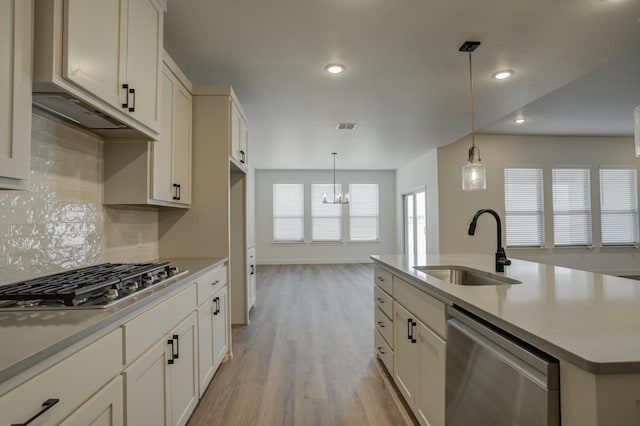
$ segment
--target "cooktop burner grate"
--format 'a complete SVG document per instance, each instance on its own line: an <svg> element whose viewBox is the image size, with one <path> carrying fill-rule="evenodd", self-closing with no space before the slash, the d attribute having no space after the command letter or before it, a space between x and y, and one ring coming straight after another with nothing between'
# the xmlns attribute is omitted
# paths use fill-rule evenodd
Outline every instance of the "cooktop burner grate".
<svg viewBox="0 0 640 426"><path fill-rule="evenodd" d="M0 286L0 300L17 302L41 300L50 303L55 301L66 306L75 306L83 304L105 304L105 292L115 290L115 294L122 290L127 293L125 286L139 279L145 283L140 282L139 287L147 287L175 274L175 268L172 268L170 261L160 263L106 263L64 272L11 284Z"/></svg>

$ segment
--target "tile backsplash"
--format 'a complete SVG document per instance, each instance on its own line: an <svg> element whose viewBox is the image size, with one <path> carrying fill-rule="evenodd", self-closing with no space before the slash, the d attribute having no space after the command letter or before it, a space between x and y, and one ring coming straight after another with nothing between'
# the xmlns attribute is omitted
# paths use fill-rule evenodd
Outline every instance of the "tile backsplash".
<svg viewBox="0 0 640 426"><path fill-rule="evenodd" d="M158 214L155 208L123 207L102 206L101 202L103 189L102 178L103 161L102 152L103 141L97 136L35 113L32 125L32 144L30 186L29 191L0 190L0 283L12 282L37 275L109 261L142 261L158 258Z"/></svg>

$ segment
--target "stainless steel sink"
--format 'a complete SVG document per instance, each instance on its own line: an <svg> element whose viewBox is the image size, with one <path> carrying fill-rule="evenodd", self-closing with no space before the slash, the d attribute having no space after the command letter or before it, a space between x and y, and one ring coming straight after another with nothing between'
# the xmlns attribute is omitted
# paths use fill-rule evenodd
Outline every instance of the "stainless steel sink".
<svg viewBox="0 0 640 426"><path fill-rule="evenodd" d="M473 286L476 285L503 285L520 284L521 281L495 274L461 266L441 265L439 266L416 266L415 269L425 272L427 275L452 284Z"/></svg>

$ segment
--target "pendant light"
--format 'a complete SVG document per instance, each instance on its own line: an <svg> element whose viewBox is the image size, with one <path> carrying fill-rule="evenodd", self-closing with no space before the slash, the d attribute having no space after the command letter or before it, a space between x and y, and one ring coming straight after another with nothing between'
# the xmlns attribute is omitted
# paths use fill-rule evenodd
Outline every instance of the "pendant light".
<svg viewBox="0 0 640 426"><path fill-rule="evenodd" d="M336 189L335 172L336 171L335 164L337 152L333 152L333 195L332 199L328 200L326 192L323 195L323 203L328 204L349 204L349 193L344 194L341 192L336 193Z"/></svg>
<svg viewBox="0 0 640 426"><path fill-rule="evenodd" d="M472 52L482 43L475 41L466 41L458 50L462 52L468 52L469 64L469 79L470 95L471 117L471 138L472 144L468 152L468 159L466 164L462 168L462 189L466 191L486 190L486 166L481 162L479 149L475 144L475 128L474 107L473 84L472 61Z"/></svg>
<svg viewBox="0 0 640 426"><path fill-rule="evenodd" d="M634 110L634 119L635 141L635 153L636 157L640 157L640 106L636 106Z"/></svg>

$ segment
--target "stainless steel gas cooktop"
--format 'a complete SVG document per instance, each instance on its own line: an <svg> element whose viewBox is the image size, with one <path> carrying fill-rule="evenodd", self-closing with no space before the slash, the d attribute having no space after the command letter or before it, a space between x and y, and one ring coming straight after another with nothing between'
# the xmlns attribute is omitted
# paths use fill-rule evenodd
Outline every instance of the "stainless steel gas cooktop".
<svg viewBox="0 0 640 426"><path fill-rule="evenodd" d="M154 289L165 286L188 272L179 270L169 262L159 263L106 263L68 271L11 284L0 286L0 310L6 310L86 309L101 309L110 307Z"/></svg>

